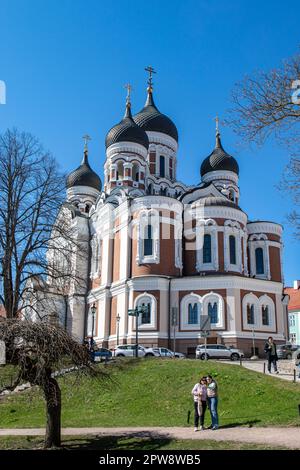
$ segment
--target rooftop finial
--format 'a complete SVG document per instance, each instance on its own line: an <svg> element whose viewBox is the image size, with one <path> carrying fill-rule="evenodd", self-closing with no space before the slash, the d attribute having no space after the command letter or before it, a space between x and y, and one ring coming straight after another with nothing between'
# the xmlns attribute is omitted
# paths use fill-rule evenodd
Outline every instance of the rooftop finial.
<svg viewBox="0 0 300 470"><path fill-rule="evenodd" d="M222 148L222 146L220 137L219 122L219 118L217 114L216 117L214 119L216 123L216 143L215 148Z"/></svg>
<svg viewBox="0 0 300 470"><path fill-rule="evenodd" d="M216 126L216 134L219 134L219 118L217 114L215 118Z"/></svg>
<svg viewBox="0 0 300 470"><path fill-rule="evenodd" d="M126 108L124 118L131 118L132 120L131 109L131 99L130 101L131 95L132 87L129 83L125 85L126 90L127 88L126 104Z"/></svg>
<svg viewBox="0 0 300 470"><path fill-rule="evenodd" d="M87 163L88 149L88 142L89 140L90 142L91 138L88 134L86 134L82 137L84 141L84 156L82 162L83 163Z"/></svg>
<svg viewBox="0 0 300 470"><path fill-rule="evenodd" d="M129 83L125 85L125 87L127 90L126 102L126 106L131 106L131 99L130 101L131 95L132 87Z"/></svg>
<svg viewBox="0 0 300 470"><path fill-rule="evenodd" d="M145 68L145 72L146 70L149 74L149 77L147 82L148 84L148 91L152 91L153 87L152 76L153 73L157 73L156 72L152 66L148 66Z"/></svg>

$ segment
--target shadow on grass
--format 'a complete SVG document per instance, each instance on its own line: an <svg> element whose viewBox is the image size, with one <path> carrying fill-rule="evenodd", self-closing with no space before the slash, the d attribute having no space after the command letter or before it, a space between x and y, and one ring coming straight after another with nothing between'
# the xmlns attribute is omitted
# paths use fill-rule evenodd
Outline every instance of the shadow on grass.
<svg viewBox="0 0 300 470"><path fill-rule="evenodd" d="M226 424L221 424L220 428L231 428L245 426L251 427L262 421L258 419L253 419L255 420L251 420L245 421L237 422Z"/></svg>
<svg viewBox="0 0 300 470"><path fill-rule="evenodd" d="M74 438L70 437L64 437L62 445L62 449L71 450L139 450L158 450L170 443L173 440L162 434L152 432L148 432L134 432L126 435L110 436L93 435Z"/></svg>

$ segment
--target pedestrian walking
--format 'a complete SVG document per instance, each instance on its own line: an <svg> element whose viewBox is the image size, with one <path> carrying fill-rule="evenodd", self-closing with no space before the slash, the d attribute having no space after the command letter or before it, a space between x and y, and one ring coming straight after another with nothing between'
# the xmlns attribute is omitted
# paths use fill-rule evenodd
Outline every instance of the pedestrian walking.
<svg viewBox="0 0 300 470"><path fill-rule="evenodd" d="M192 393L194 400L194 431L198 431L198 425L200 420L200 430L204 430L204 423L205 413L207 406L207 384L206 377L202 377L197 384L193 387Z"/></svg>
<svg viewBox="0 0 300 470"><path fill-rule="evenodd" d="M218 410L218 386L216 382L212 377L210 374L208 377L207 375L207 399L208 407L210 411L212 423L211 427L213 431L214 430L218 429L219 425Z"/></svg>
<svg viewBox="0 0 300 470"><path fill-rule="evenodd" d="M267 355L268 363L268 370L270 374L271 372L271 367L273 363L274 372L277 374L279 373L277 367L277 363L278 359L276 345L273 340L273 336L272 338L271 335L265 345L264 350Z"/></svg>

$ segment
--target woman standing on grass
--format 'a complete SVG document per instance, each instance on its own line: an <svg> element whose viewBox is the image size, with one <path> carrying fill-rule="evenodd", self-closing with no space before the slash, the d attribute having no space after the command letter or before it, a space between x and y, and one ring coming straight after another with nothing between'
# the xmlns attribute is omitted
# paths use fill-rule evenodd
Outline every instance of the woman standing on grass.
<svg viewBox="0 0 300 470"><path fill-rule="evenodd" d="M218 429L219 425L218 412L218 388L217 384L210 374L208 377L207 375L207 394L208 406L210 411L212 423L212 430L214 430Z"/></svg>
<svg viewBox="0 0 300 470"><path fill-rule="evenodd" d="M207 405L207 389L206 384L207 386L206 378L202 377L199 382L193 387L192 394L194 398L194 413L195 411L194 420L194 431L198 431L198 424L200 418L200 430L204 430L204 422L205 412Z"/></svg>

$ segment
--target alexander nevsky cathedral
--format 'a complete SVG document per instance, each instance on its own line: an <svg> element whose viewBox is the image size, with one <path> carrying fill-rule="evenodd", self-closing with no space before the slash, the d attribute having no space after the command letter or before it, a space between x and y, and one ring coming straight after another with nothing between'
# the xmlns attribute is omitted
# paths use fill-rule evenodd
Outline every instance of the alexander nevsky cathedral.
<svg viewBox="0 0 300 470"><path fill-rule="evenodd" d="M76 230L85 254L75 253L73 260L73 269L85 282L69 288L66 308L59 299L56 304L60 323L81 340L91 334L99 346L113 348L118 344L135 344L135 316L128 316L128 311L142 306L148 306L138 318L139 343L145 346L171 347L174 333L176 336L176 350L188 354L194 354L196 346L204 341L201 335L201 318L209 316L210 322L209 342L236 346L250 356L254 334L256 346L262 354L266 337L271 336L278 342L284 341L287 329L283 292L282 253L282 227L278 223L250 219L240 206L239 171L238 161L224 149L217 124L214 148L202 162L200 169L201 182L195 186L189 186L176 179L178 131L173 121L158 109L153 94L152 71L151 67L145 106L136 114L132 113L129 89L124 117L108 131L105 141L104 183L89 165L87 141L81 164L67 176L67 197L64 208ZM93 305L97 308L93 318L91 311ZM199 169L190 167L192 173Z"/></svg>

